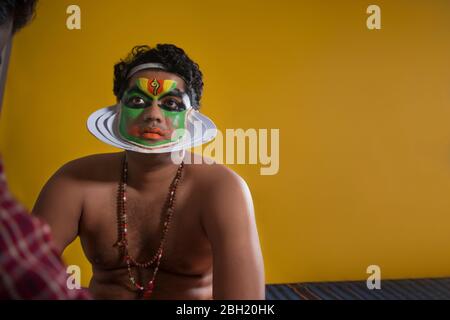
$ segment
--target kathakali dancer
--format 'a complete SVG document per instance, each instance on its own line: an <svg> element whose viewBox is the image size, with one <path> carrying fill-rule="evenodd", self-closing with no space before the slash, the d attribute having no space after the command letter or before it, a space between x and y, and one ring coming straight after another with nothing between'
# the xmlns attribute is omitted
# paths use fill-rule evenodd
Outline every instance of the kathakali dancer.
<svg viewBox="0 0 450 320"><path fill-rule="evenodd" d="M161 44L153 48L146 46L135 47L127 57L114 66L114 92L118 104L94 112L88 119L88 129L97 139L125 151L114 153L92 155L66 163L46 183L33 209L34 214L45 219L51 227L59 254L79 235L85 255L92 265L93 275L88 288L96 299L264 299L265 291L264 267L250 192L244 180L226 166L206 161L185 150L213 140L217 130L213 122L199 111L203 87L202 74L197 64L190 59L183 50L173 45ZM187 157L198 158L192 163L186 161ZM226 90L237 90L231 84Z"/></svg>

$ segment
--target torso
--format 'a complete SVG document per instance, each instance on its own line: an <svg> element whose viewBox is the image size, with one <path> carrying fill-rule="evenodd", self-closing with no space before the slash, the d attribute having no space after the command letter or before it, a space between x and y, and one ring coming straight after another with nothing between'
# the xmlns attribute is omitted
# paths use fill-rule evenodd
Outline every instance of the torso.
<svg viewBox="0 0 450 320"><path fill-rule="evenodd" d="M95 177L83 182L84 194L83 210L79 227L79 233L84 251L93 268L93 276L90 283L90 290L96 299L136 299L140 297L139 292L130 282L125 261L121 255L119 248L113 246L119 238L118 226L117 197L118 183L120 176L123 153L102 155L97 159L104 164L101 170L96 170ZM196 188L196 180L192 178L192 166L185 165L182 179L177 190L175 208L168 233L163 255L155 281L155 287L150 299L212 299L212 256L210 244L200 221L201 203L201 193ZM166 175L167 179L156 182L152 192L141 193L131 186L127 187L128 198L127 205L129 252L139 262L147 261L154 255L160 243L162 232L161 221L166 213L162 211L173 175ZM146 269L133 267L132 272L139 283L145 284L151 279L153 268ZM175 175L176 167L171 170Z"/></svg>

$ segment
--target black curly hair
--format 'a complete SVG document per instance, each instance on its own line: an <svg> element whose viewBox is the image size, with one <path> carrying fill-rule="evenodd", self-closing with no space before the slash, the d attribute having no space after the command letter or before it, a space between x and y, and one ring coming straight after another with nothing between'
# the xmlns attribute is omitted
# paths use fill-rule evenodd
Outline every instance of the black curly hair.
<svg viewBox="0 0 450 320"><path fill-rule="evenodd" d="M4 24L12 17L13 23L13 33L17 32L17 31L23 27L33 18L35 11L37 0L0 0L0 26Z"/></svg>
<svg viewBox="0 0 450 320"><path fill-rule="evenodd" d="M184 80L187 88L187 92L190 98L192 106L196 109L200 109L200 100L202 95L203 87L202 73L199 68L198 64L191 60L184 51L183 49L171 44L157 44L155 48L151 48L146 45L135 46L124 60L120 60L114 67L114 83L113 92L119 101L128 86L128 74L131 69L138 65L145 63L161 63L168 72L176 74Z"/></svg>

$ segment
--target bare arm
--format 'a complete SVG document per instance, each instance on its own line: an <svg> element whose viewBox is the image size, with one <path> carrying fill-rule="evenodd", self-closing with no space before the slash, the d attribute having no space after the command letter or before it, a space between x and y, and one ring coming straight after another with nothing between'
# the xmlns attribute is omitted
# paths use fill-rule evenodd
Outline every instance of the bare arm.
<svg viewBox="0 0 450 320"><path fill-rule="evenodd" d="M49 180L43 188L32 210L32 214L41 218L50 225L54 243L60 255L69 244L75 239L78 234L78 227L82 209L82 190L77 183L75 176L74 168L69 163L57 171Z"/></svg>
<svg viewBox="0 0 450 320"><path fill-rule="evenodd" d="M250 192L244 180L226 168L221 168L216 176L215 181L209 188L206 210L202 214L202 222L212 247L213 255L213 299L265 299L265 289L264 266L255 220L253 205Z"/></svg>

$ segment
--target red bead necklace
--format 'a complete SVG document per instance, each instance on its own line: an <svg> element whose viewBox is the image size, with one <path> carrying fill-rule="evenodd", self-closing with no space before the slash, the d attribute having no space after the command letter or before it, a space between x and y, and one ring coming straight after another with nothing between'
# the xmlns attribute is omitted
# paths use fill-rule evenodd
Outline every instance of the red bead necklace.
<svg viewBox="0 0 450 320"><path fill-rule="evenodd" d="M128 229L127 214L127 194L126 189L127 185L128 167L126 158L126 154L123 161L123 167L122 174L118 189L118 200L117 198L119 217L119 232L120 238L116 245L122 247L125 261L127 265L129 279L132 285L138 289L144 299L150 298L154 288L155 279L163 253L164 246L169 228L174 209L176 190L180 180L184 165L183 161L178 168L175 176L171 183L166 204L166 212L165 221L163 225L163 233L159 247L154 255L149 261L143 262L139 262L130 255L129 251L127 233ZM156 263L152 277L146 286L139 284L133 276L132 273L131 267L134 266L142 268L148 268Z"/></svg>

